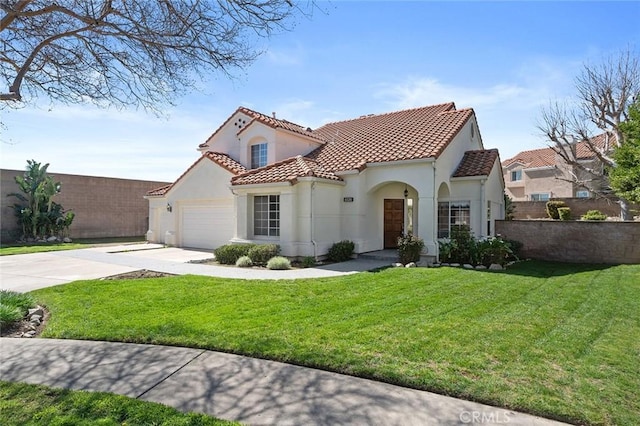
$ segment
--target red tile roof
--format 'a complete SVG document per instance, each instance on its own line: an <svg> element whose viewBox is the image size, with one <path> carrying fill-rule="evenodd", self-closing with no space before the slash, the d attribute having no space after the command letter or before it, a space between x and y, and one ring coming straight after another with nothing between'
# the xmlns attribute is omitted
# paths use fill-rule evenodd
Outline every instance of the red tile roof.
<svg viewBox="0 0 640 426"><path fill-rule="evenodd" d="M454 177L488 176L491 172L492 169L498 156L498 149L490 149L488 150L480 150L466 151L461 161L453 175Z"/></svg>
<svg viewBox="0 0 640 426"><path fill-rule="evenodd" d="M368 115L355 119L326 124L312 132L327 142L306 156L319 162L324 168L335 172L361 168L363 164L377 162L397 161L412 159L437 158L460 130L473 115L473 109L456 110L454 102L376 115Z"/></svg>
<svg viewBox="0 0 640 426"><path fill-rule="evenodd" d="M338 181L342 180L341 178L323 168L317 161L300 156L295 156L257 169L251 170L239 175L233 177L231 181L233 185L240 185L283 182L289 182L295 185L297 178L308 176L321 178Z"/></svg>
<svg viewBox="0 0 640 426"><path fill-rule="evenodd" d="M502 164L503 167L508 167L517 162L523 164L525 169L543 167L552 167L556 165L558 160L556 149L555 147L548 147L539 149L523 151L519 153L515 156L506 160ZM589 145L585 141L576 143L576 158L579 160L588 160L596 157ZM590 142L595 148L608 150L612 148L611 143L606 147L607 142L605 133L590 138Z"/></svg>
<svg viewBox="0 0 640 426"><path fill-rule="evenodd" d="M147 196L163 196L196 166L201 161L206 158L216 163L228 171L235 175L237 175L246 171L245 167L227 155L225 154L214 152L206 152L197 160L184 172L181 175L174 183L158 188L151 190L146 193Z"/></svg>
<svg viewBox="0 0 640 426"><path fill-rule="evenodd" d="M508 167L515 163L521 163L526 168L551 167L555 165L556 161L556 152L551 148L542 148L540 149L522 151L512 158L505 160L502 164L503 167Z"/></svg>

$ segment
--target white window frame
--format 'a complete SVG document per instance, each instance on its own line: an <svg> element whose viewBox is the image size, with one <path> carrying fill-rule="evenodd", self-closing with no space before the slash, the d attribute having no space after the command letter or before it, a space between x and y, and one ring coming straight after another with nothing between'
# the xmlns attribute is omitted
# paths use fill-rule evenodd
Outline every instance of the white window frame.
<svg viewBox="0 0 640 426"><path fill-rule="evenodd" d="M469 200L462 200L458 201L444 201L438 202L438 238L449 238L451 234L451 230L452 226L456 226L465 225L470 226L471 218L471 204ZM444 210L446 204L447 215L446 220L446 231L442 221L443 217L442 213Z"/></svg>
<svg viewBox="0 0 640 426"><path fill-rule="evenodd" d="M251 145L250 150L250 154L251 168L253 169L265 166L267 163L268 148L268 144L266 143L262 143Z"/></svg>
<svg viewBox="0 0 640 426"><path fill-rule="evenodd" d="M549 193L533 193L529 195L531 201L549 201L551 197L551 194Z"/></svg>
<svg viewBox="0 0 640 426"><path fill-rule="evenodd" d="M522 180L522 169L518 169L516 170L512 170L511 173L511 181L513 182Z"/></svg>
<svg viewBox="0 0 640 426"><path fill-rule="evenodd" d="M267 194L263 195L253 195L253 235L258 238L273 239L279 239L280 235L280 194Z"/></svg>

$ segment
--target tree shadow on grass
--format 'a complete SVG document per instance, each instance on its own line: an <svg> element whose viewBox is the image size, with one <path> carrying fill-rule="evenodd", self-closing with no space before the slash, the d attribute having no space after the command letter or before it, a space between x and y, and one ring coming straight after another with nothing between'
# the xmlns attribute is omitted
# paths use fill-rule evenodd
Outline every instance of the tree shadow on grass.
<svg viewBox="0 0 640 426"><path fill-rule="evenodd" d="M510 266L505 270L495 272L503 274L542 278L546 278L572 275L578 273L597 271L601 271L618 266L617 265L605 264L569 263L531 260L524 260L516 263Z"/></svg>

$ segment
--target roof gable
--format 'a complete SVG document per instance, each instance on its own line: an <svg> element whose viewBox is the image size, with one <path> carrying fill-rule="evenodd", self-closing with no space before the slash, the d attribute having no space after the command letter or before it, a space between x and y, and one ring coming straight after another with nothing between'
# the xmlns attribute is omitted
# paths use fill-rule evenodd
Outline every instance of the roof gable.
<svg viewBox="0 0 640 426"><path fill-rule="evenodd" d="M464 177L485 176L489 176L497 159L499 158L498 149L491 149L487 150L480 150L466 151L461 161L453 175L453 177Z"/></svg>
<svg viewBox="0 0 640 426"><path fill-rule="evenodd" d="M237 175L246 171L246 168L232 158L225 154L214 152L205 152L202 156L195 161L187 170L180 175L176 181L168 185L148 191L145 195L152 197L165 195L194 168L202 161L206 158L212 161L231 173Z"/></svg>

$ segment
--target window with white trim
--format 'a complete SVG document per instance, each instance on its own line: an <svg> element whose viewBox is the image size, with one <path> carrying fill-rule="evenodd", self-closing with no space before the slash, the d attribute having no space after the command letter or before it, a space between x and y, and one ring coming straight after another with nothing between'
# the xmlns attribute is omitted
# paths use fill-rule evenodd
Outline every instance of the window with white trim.
<svg viewBox="0 0 640 426"><path fill-rule="evenodd" d="M280 236L280 200L279 195L261 195L259 196L254 196L254 235L259 236L265 236L276 237Z"/></svg>
<svg viewBox="0 0 640 426"><path fill-rule="evenodd" d="M550 198L550 194L548 193L532 193L534 194L530 194L530 199L533 201L548 201Z"/></svg>
<svg viewBox="0 0 640 426"><path fill-rule="evenodd" d="M451 229L453 226L470 225L470 201L458 201L454 202L438 202L438 238L449 238Z"/></svg>
<svg viewBox="0 0 640 426"><path fill-rule="evenodd" d="M522 180L522 170L520 169L516 170L511 171L511 181L518 181Z"/></svg>
<svg viewBox="0 0 640 426"><path fill-rule="evenodd" d="M259 144L251 145L251 168L253 169L265 166L267 163L267 143L263 143Z"/></svg>
<svg viewBox="0 0 640 426"><path fill-rule="evenodd" d="M577 191L576 192L576 197L579 198L589 198L589 191L587 190L579 190Z"/></svg>

